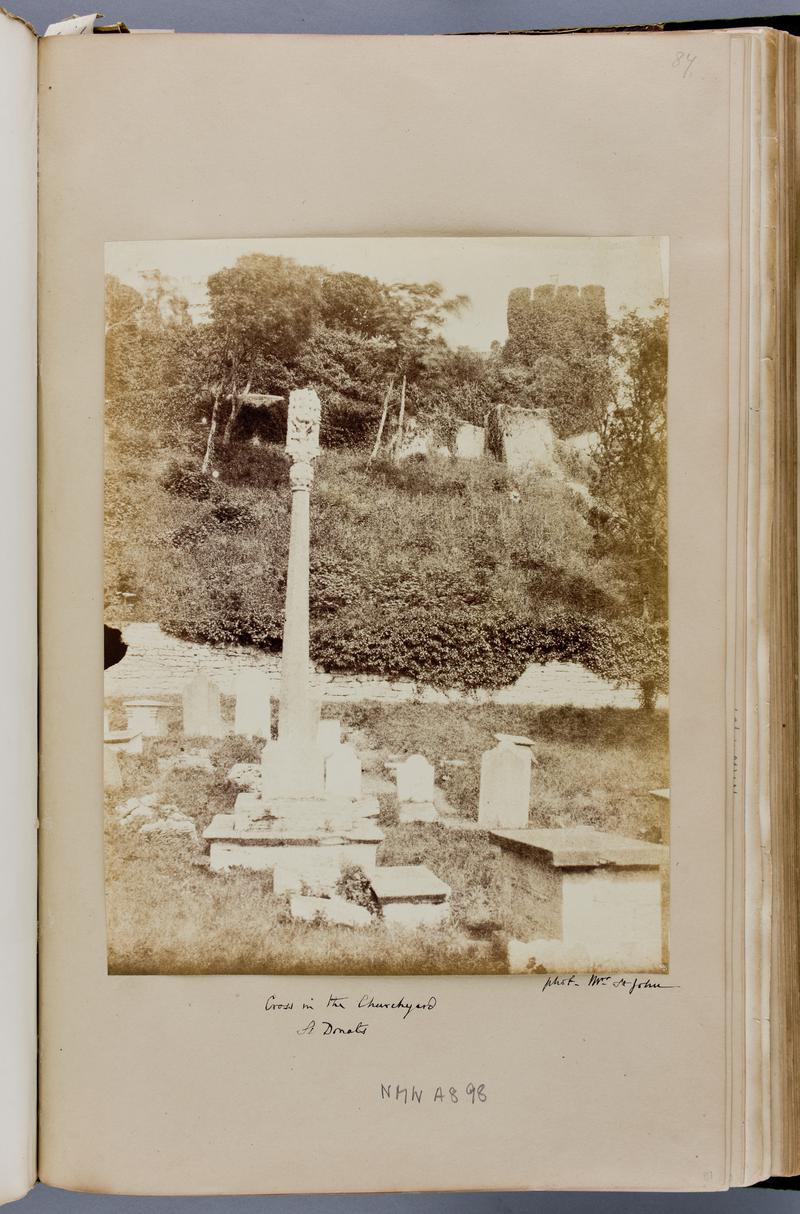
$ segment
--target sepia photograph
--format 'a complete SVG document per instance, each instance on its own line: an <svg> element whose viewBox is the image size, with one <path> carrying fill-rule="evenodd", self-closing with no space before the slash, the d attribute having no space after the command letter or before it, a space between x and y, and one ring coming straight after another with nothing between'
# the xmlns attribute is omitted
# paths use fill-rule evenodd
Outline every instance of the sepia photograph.
<svg viewBox="0 0 800 1214"><path fill-rule="evenodd" d="M246 238L112 243L105 245L104 832L108 972L125 975L311 974L427 975L666 973L669 966L669 829L667 435L668 240L663 237L545 237Z"/></svg>

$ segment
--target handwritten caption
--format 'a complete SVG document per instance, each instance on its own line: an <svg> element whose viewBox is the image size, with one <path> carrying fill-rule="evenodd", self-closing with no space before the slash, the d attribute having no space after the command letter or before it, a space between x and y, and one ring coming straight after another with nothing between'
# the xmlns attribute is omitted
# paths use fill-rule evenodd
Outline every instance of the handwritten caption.
<svg viewBox="0 0 800 1214"><path fill-rule="evenodd" d="M551 989L580 988L586 989L611 988L631 994L636 992L679 989L677 984L671 984L648 978L612 974L600 975L596 974L582 975L571 974L569 975L551 975L546 977L541 987L542 993Z"/></svg>
<svg viewBox="0 0 800 1214"><path fill-rule="evenodd" d="M387 1015L404 1021L413 1016L433 1013L437 1006L437 996L431 995L422 1000L414 1000L401 996L396 999L382 999L368 993L355 997L330 992L326 997L310 996L299 1001L281 1000L273 994L267 996L263 1010L271 1015L288 1014L292 1019L299 1018L300 1023L295 1029L297 1036L342 1036L365 1037L370 1029L370 1023L375 1015Z"/></svg>

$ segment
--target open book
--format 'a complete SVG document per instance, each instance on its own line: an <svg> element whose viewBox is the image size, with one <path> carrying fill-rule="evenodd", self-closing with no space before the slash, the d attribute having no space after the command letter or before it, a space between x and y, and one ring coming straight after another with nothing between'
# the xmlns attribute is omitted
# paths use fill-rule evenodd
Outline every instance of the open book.
<svg viewBox="0 0 800 1214"><path fill-rule="evenodd" d="M718 1189L800 1171L797 766L796 42L772 30L451 38L105 35L36 39L22 21L0 20L3 190L4 562L9 590L3 643L5 776L0 945L7 980L0 1037L0 1197L18 1197L37 1178L72 1189L164 1194L527 1188ZM39 797L36 811L36 471L39 536Z"/></svg>

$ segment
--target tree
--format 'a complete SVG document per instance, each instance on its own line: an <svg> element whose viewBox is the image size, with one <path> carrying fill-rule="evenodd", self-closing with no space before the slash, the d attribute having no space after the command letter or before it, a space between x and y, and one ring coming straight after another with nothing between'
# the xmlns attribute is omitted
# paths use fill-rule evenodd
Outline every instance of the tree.
<svg viewBox="0 0 800 1214"><path fill-rule="evenodd" d="M629 309L614 326L614 360L619 386L617 402L604 419L595 455L592 490L597 503L594 518L598 551L613 558L631 608L646 618L667 618L667 506L666 461L667 313L665 301L658 301L648 316Z"/></svg>
<svg viewBox="0 0 800 1214"><path fill-rule="evenodd" d="M106 389L108 397L115 398L126 393L147 391L175 385L176 379L176 336L193 329L188 302L173 280L159 271L155 270L141 275L141 291L123 283L115 276L107 274L105 282L106 344Z"/></svg>
<svg viewBox="0 0 800 1214"><path fill-rule="evenodd" d="M144 299L141 293L131 286L124 284L115 275L106 275L105 284L106 394L112 397L124 391L136 382L141 359L139 318L144 305Z"/></svg>
<svg viewBox="0 0 800 1214"><path fill-rule="evenodd" d="M293 259L256 253L238 258L234 265L209 276L210 324L207 346L206 380L212 397L212 413L204 470L213 462L213 454L223 400L231 406L222 442L229 442L240 411L242 394L251 390L270 392L271 384L265 382L265 369L276 362L287 363L294 359L309 336L320 314L322 273L318 268L298 265Z"/></svg>
<svg viewBox="0 0 800 1214"><path fill-rule="evenodd" d="M386 287L375 279L349 272L325 273L321 284L321 321L325 328L343 330L364 338L373 337L383 333L390 310Z"/></svg>

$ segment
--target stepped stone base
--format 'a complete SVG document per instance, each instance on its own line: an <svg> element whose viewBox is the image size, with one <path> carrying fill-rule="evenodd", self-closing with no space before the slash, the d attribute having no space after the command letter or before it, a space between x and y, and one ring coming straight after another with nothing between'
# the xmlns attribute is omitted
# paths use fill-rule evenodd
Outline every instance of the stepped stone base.
<svg viewBox="0 0 800 1214"><path fill-rule="evenodd" d="M242 792L237 796L233 814L217 814L203 834L210 847L210 868L216 872L239 866L263 872L280 868L279 884L283 890L307 888L324 892L333 891L345 865L358 865L370 876L376 868L378 847L384 836L372 819L380 812L377 798L367 797L354 802L343 798L297 800L275 799L264 802L256 793Z"/></svg>
<svg viewBox="0 0 800 1214"><path fill-rule="evenodd" d="M372 889L381 907L384 923L401 928L413 929L423 926L436 926L449 920L451 911L450 900L451 888L424 865L382 866L371 875Z"/></svg>

